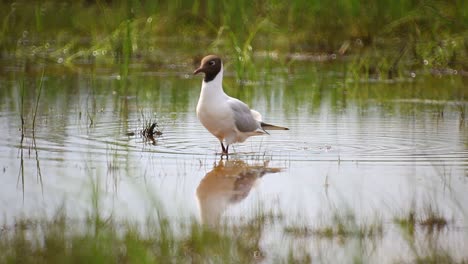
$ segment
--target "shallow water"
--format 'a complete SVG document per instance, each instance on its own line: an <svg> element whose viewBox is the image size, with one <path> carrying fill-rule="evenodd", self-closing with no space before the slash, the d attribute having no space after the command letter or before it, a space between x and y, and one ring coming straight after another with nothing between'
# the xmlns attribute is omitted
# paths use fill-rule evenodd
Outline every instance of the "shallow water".
<svg viewBox="0 0 468 264"><path fill-rule="evenodd" d="M117 74L104 70L65 71L59 75L46 73L39 99L34 131L32 126L38 93L38 75L24 77L24 103L21 107L21 79L17 73L5 71L0 81L0 173L2 181L0 188L0 212L8 223L18 216L52 215L63 204L70 216L81 216L91 211L94 189L100 198L99 209L105 214L128 218L142 219L161 205L172 218L187 218L194 216L208 223L222 219L252 215L257 207L281 211L289 224L302 221L313 226L326 220L334 211L351 210L364 219L371 219L377 215L390 226L394 217L407 213L414 207L422 212L429 202L451 221L445 239L457 254L464 254L456 245L468 245L468 207L468 125L464 118L468 104L465 80L457 76L434 77L424 76L388 82L345 82L334 70L322 65L303 64L294 69L294 74L279 73L254 82L237 83L228 71L225 83L226 92L243 100L262 114L266 122L289 127L290 131L272 131L271 135L251 138L244 143L232 146L229 161L220 162L220 143L198 123L195 113L201 79L188 75L192 69L190 65L182 65L164 74L144 71L131 73L127 87L122 86ZM163 134L153 143L140 136L139 131L150 122L156 122ZM391 242L385 242L376 255L399 251ZM21 126L21 108L26 122ZM266 235L264 245L270 245L270 238Z"/></svg>

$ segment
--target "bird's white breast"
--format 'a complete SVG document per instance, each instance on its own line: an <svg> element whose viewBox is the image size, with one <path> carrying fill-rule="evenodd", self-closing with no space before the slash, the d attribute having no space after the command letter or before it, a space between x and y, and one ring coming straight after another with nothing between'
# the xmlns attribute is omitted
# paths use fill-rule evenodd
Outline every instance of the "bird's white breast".
<svg viewBox="0 0 468 264"><path fill-rule="evenodd" d="M232 133L235 126L232 111L227 103L228 96L222 91L221 82L217 82L218 76L212 81L207 83L203 82L199 100L197 106L197 116L200 121L207 130L220 139L226 138L227 134Z"/></svg>

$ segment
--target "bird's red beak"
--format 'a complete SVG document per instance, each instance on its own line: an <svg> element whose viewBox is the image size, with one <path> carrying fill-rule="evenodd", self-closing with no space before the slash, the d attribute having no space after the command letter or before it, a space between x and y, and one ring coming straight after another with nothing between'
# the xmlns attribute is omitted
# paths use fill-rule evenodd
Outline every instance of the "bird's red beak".
<svg viewBox="0 0 468 264"><path fill-rule="evenodd" d="M201 67L197 69L192 73L195 75L203 71L203 68Z"/></svg>

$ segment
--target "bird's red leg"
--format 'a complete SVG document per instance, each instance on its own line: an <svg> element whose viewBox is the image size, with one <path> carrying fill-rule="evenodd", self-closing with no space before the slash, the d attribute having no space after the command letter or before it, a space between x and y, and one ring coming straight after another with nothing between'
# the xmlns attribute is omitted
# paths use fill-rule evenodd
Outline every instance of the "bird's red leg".
<svg viewBox="0 0 468 264"><path fill-rule="evenodd" d="M226 148L225 148L223 143L221 141L220 144L221 142L222 151L222 155L227 153Z"/></svg>
<svg viewBox="0 0 468 264"><path fill-rule="evenodd" d="M228 151L229 145L226 146L226 148L222 142L221 143L222 151L221 155L222 157L224 156L228 157Z"/></svg>

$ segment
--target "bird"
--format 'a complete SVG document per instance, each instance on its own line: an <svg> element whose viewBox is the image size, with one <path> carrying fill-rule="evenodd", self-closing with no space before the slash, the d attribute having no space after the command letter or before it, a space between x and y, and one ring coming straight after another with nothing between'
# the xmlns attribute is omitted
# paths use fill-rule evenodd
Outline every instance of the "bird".
<svg viewBox="0 0 468 264"><path fill-rule="evenodd" d="M262 115L256 110L250 109L248 105L241 101L228 95L224 92L222 84L223 80L223 64L221 58L216 55L209 55L202 58L200 66L193 72L194 76L200 73L204 73L200 94L196 110L197 116L202 125L219 140L222 150L221 156L229 156L229 146L234 143L241 143L251 136L270 134L265 130L289 130L288 128L269 124L262 121Z"/></svg>
<svg viewBox="0 0 468 264"><path fill-rule="evenodd" d="M211 171L206 174L199 184L196 190L196 195L200 211L201 221L209 226L215 226L220 223L220 218L225 210L230 206L241 202L248 196L251 190L260 178L267 174L282 172L281 168L270 167L268 162L256 164L249 164L241 160L220 160Z"/></svg>

